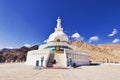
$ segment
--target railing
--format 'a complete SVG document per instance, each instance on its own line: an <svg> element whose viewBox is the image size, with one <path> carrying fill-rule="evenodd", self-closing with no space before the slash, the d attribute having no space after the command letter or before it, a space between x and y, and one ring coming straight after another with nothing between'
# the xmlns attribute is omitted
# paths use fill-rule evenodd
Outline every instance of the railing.
<svg viewBox="0 0 120 80"><path fill-rule="evenodd" d="M66 68L67 66L67 59L66 50L64 48L64 64Z"/></svg>
<svg viewBox="0 0 120 80"><path fill-rule="evenodd" d="M88 55L88 53L87 52L77 51L79 50L75 51L71 50L66 50L67 53L77 54L84 55Z"/></svg>
<svg viewBox="0 0 120 80"><path fill-rule="evenodd" d="M39 49L43 49L49 46L66 46L74 50L78 50L78 48L77 47L73 45L69 45L68 43L64 42L50 42L46 44L40 46Z"/></svg>
<svg viewBox="0 0 120 80"><path fill-rule="evenodd" d="M44 67L47 67L47 64L50 56L50 52L46 57L45 61L43 63Z"/></svg>
<svg viewBox="0 0 120 80"><path fill-rule="evenodd" d="M37 54L48 53L51 51L49 50L32 50L34 51L29 51L28 54L35 55Z"/></svg>

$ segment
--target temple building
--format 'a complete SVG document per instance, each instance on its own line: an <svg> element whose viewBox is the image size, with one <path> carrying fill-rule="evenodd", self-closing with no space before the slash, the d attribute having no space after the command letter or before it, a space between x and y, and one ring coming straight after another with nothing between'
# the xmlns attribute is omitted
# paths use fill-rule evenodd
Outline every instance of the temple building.
<svg viewBox="0 0 120 80"><path fill-rule="evenodd" d="M40 45L38 50L33 50L28 52L27 54L27 58L25 63L31 65L36 65L36 61L39 61L39 65L41 66L43 65L45 67L68 67L70 64L69 63L71 59L71 63L75 65L85 65L89 64L89 62L88 53L80 51L76 46L72 45L69 43L69 39L67 35L63 32L63 27L62 29L61 20L59 16L57 20L57 25L54 32L51 34L50 35L48 39L47 40L46 44ZM43 62L41 62L41 59L43 59Z"/></svg>

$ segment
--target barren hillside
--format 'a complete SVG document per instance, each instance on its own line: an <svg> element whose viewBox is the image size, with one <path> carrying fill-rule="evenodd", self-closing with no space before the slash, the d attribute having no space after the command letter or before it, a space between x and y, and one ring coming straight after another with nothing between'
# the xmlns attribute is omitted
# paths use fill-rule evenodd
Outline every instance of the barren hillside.
<svg viewBox="0 0 120 80"><path fill-rule="evenodd" d="M89 54L89 58L91 61L95 61L110 62L117 62L115 63L120 62L120 44L103 44L95 45L86 43L82 41L74 41L76 42L72 42L70 43L76 46L82 51L84 51L88 53Z"/></svg>
<svg viewBox="0 0 120 80"><path fill-rule="evenodd" d="M110 62L120 62L120 44L103 44L95 45L86 43L82 41L77 41L73 42L69 42L72 44L76 46L82 51L84 51L88 53L89 55L90 62L91 61L95 61ZM30 48L24 47L23 47L16 49L4 49L0 51L0 63L3 62L19 62L24 61L26 60L26 56L27 52L31 50L35 50L38 49L38 44L36 47L36 45Z"/></svg>

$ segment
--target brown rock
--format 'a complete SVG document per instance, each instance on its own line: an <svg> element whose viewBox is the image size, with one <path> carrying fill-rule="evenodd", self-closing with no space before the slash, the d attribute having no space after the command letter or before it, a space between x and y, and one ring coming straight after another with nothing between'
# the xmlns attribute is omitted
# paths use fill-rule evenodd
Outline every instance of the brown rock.
<svg viewBox="0 0 120 80"><path fill-rule="evenodd" d="M120 44L103 44L95 45L86 43L82 41L74 41L76 42L72 42L70 43L76 46L82 51L84 51L88 53L90 61L95 61L106 62L110 62L114 63L112 62L116 63L120 62Z"/></svg>
<svg viewBox="0 0 120 80"><path fill-rule="evenodd" d="M34 45L36 46L33 46L30 48L24 46L20 48L16 49L6 49L6 48L0 51L0 63L7 62L24 62L26 60L27 52L31 50L35 50L38 49L38 45Z"/></svg>

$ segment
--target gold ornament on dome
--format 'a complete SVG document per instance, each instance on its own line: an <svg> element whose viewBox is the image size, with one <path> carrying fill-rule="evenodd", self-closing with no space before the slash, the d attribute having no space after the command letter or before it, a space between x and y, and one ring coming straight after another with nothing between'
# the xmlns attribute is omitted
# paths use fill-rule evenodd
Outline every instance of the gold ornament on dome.
<svg viewBox="0 0 120 80"><path fill-rule="evenodd" d="M61 49L57 46L56 49L58 51Z"/></svg>

